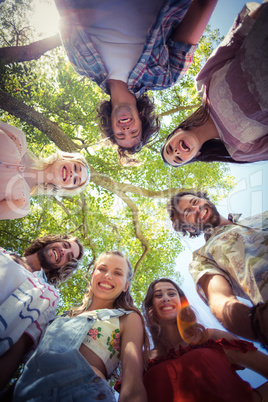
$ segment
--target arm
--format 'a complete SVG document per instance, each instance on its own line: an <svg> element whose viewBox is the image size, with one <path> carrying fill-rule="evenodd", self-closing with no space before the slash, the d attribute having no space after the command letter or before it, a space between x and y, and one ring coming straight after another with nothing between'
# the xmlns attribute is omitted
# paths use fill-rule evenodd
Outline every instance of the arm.
<svg viewBox="0 0 268 402"><path fill-rule="evenodd" d="M255 340L250 321L249 316L250 307L240 302L235 296L227 280L222 275L210 275L206 274L198 281L203 290L208 300L211 311L227 330L236 334L252 340ZM266 310L266 316L268 313L267 308ZM266 321L268 321L268 317L266 317Z"/></svg>
<svg viewBox="0 0 268 402"><path fill-rule="evenodd" d="M31 337L25 333L24 333L14 345L5 353L0 357L0 370L1 374L0 379L0 388L2 389L9 382L19 365L22 361L23 356L29 351L33 343Z"/></svg>
<svg viewBox="0 0 268 402"><path fill-rule="evenodd" d="M29 208L26 204L26 209L25 206L25 202L24 197L23 199L13 200L8 201L4 200L0 201L0 220L9 219L14 219L21 218L27 215L29 211ZM23 207L25 208L24 210Z"/></svg>
<svg viewBox="0 0 268 402"><path fill-rule="evenodd" d="M197 44L199 41L206 27L218 0L193 0L189 8L182 21L174 33L172 39L175 41L181 41L191 45Z"/></svg>
<svg viewBox="0 0 268 402"><path fill-rule="evenodd" d="M142 348L144 336L144 331L141 318L137 313L131 313L120 318L120 324L122 328L121 351L122 379L122 383L119 401L122 402L147 402L147 397L142 378L143 372L143 367Z"/></svg>

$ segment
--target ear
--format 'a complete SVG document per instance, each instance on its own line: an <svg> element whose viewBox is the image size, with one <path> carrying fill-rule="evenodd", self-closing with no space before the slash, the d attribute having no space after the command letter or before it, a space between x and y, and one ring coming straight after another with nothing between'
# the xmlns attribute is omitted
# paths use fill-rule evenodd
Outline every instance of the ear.
<svg viewBox="0 0 268 402"><path fill-rule="evenodd" d="M129 281L128 283L127 281L126 284L122 291L125 292L127 291L130 285Z"/></svg>
<svg viewBox="0 0 268 402"><path fill-rule="evenodd" d="M196 155L197 158L201 153L200 150Z"/></svg>

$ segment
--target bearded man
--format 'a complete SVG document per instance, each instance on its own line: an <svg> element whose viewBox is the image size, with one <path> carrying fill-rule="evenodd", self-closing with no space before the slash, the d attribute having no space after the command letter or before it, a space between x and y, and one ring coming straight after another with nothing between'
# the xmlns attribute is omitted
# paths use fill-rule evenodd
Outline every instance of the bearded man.
<svg viewBox="0 0 268 402"><path fill-rule="evenodd" d="M170 200L167 207L169 215L175 230L194 237L204 233L206 244L193 254L189 269L196 285L198 294L209 306L212 312L226 329L240 336L261 342L268 346L268 216L268 212L239 221L241 214L229 214L227 219L220 214L205 192L194 192L186 191L174 195ZM251 301L253 305L251 308L237 299L238 296Z"/></svg>

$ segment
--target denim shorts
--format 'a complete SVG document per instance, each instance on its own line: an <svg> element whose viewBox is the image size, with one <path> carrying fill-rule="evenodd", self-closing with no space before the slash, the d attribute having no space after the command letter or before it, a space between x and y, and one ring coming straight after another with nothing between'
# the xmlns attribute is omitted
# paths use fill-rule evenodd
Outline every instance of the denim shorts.
<svg viewBox="0 0 268 402"><path fill-rule="evenodd" d="M23 373L19 379L14 390L13 401L60 402L91 402L100 400L107 402L114 402L115 398L112 390L107 381L96 375L88 363L80 353L79 348L84 338L85 334L91 327L94 321L85 317L59 317L46 330L38 347L25 366Z"/></svg>

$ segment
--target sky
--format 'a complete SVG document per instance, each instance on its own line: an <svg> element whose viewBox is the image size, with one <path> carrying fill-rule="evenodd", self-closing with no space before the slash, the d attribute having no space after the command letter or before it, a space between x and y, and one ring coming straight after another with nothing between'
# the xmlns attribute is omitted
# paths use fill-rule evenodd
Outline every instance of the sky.
<svg viewBox="0 0 268 402"><path fill-rule="evenodd" d="M245 165L230 165L231 170L230 174L235 178L236 185L226 198L222 200L217 204L217 208L221 215L227 217L229 213L242 213L242 219L268 210L268 162L259 162ZM192 240L183 238L182 242L185 247L185 251L178 256L176 263L176 268L181 273L182 279L182 283L181 287L186 294L190 302L198 312L199 319L206 327L210 327L224 329L214 317L211 313L209 309L198 296L191 276L188 271L188 267L191 260L191 256L192 252L200 247L205 243L202 237ZM226 35L236 16L247 2L240 0L225 0L218 2L211 19L209 23L212 28L219 28L222 35ZM266 381L264 378L249 370L245 370L242 372L237 372L254 387L259 385ZM263 352L259 344L255 345Z"/></svg>

